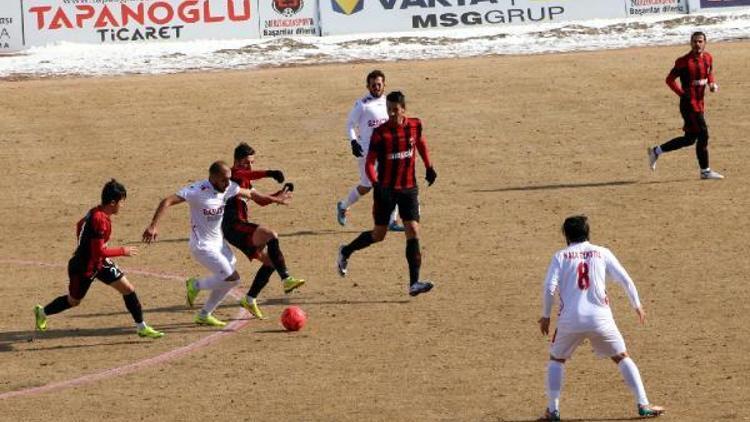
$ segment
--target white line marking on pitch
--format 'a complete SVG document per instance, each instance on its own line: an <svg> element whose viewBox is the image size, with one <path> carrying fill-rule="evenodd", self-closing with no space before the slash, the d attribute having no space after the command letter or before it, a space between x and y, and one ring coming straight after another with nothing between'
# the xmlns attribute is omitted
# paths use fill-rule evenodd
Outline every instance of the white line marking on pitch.
<svg viewBox="0 0 750 422"><path fill-rule="evenodd" d="M85 384L116 376L127 374L168 361L187 354L195 350L215 343L224 337L234 334L249 323L249 313L241 307L234 320L229 323L222 331L218 331L185 346L165 352L155 356L117 367L63 381L55 382L41 386L12 391L0 394L0 400L21 396L25 396L52 391ZM0 259L0 263L30 266L64 268L64 265L24 260ZM157 278L175 280L184 280L184 278L176 275L139 270L128 269L126 273L137 274ZM231 294L236 298L241 297L241 293L234 289Z"/></svg>

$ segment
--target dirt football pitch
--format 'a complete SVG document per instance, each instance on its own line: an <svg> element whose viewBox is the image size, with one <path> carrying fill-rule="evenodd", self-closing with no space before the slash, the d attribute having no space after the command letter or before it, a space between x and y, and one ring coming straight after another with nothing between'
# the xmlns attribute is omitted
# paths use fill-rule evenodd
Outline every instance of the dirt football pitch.
<svg viewBox="0 0 750 422"><path fill-rule="evenodd" d="M225 421L533 421L546 406L544 384L549 341L538 332L541 286L551 254L565 245L559 229L565 216L583 212L591 218L592 241L611 248L636 281L649 321L641 327L620 286L609 288L616 319L644 379L650 400L669 409L664 419L685 421L750 420L748 308L750 177L750 118L750 42L709 44L721 90L707 97L711 166L728 177L722 181L701 181L692 147L663 156L654 174L647 168L646 147L679 135L682 123L675 98L663 79L685 46L535 56L350 64L242 71L103 78L68 78L0 82L0 189L3 199L0 209L0 421L220 420ZM297 188L290 207L252 207L252 219L277 230L291 273L308 281L301 290L286 297L275 274L260 299L269 320L250 320L231 297L216 311L236 329L221 333L192 324L194 311L184 306L184 278L207 273L191 258L188 247L188 207L170 208L160 227L161 242L141 248L138 257L116 259L140 294L147 322L168 334L157 342L138 338L119 294L100 283L94 284L81 306L50 318L48 332L35 334L32 308L67 292L66 263L75 246L74 224L98 201L102 185L113 176L128 187L127 205L113 220L112 245L137 245L160 199L205 176L212 160L229 160L237 141L246 140L257 150L256 168L282 169ZM436 282L432 293L409 298L403 234L390 233L385 241L351 257L348 277L342 280L335 271L336 248L371 227L371 195L354 205L346 228L335 223L335 205L358 179L343 126L354 100L364 93L364 75L375 67L387 73L387 90L404 90L409 114L421 117L439 179L428 189L419 165L424 277ZM586 344L568 363L562 398L562 416L569 420L629 420L636 416L634 400L612 361L595 358ZM310 316L306 327L298 333L284 333L278 320L283 308L298 304ZM245 291L259 265L238 255ZM256 185L261 191L276 191L276 183L267 178Z"/></svg>

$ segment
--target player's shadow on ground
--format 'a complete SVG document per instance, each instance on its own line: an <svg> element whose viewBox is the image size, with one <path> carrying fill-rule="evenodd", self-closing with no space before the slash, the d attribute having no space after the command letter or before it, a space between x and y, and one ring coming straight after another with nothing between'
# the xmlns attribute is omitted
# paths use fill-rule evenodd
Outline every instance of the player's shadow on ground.
<svg viewBox="0 0 750 422"><path fill-rule="evenodd" d="M295 232L285 233L279 233L279 238L293 237L316 236L325 236L341 234L357 234L361 233L361 230L347 230L325 229L320 230L300 230ZM185 243L189 242L189 238L168 238L164 239L160 238L156 243ZM128 241L123 243L127 245L137 245L143 243L139 240L137 241Z"/></svg>
<svg viewBox="0 0 750 422"><path fill-rule="evenodd" d="M682 182L687 181L687 179L680 179L678 180L656 180L641 182L643 181L627 180L617 181L597 182L575 183L565 183L542 185L537 185L510 187L491 189L476 189L471 192L478 193L507 192L520 191L551 190L565 189L588 188L615 186L626 186L640 184L662 184Z"/></svg>
<svg viewBox="0 0 750 422"><path fill-rule="evenodd" d="M566 421L577 422L599 422L620 421L645 420L641 417L603 418L567 418L567 417L562 420ZM534 422L539 421L539 418L523 419L508 419L500 418L493 421L500 422Z"/></svg>
<svg viewBox="0 0 750 422"><path fill-rule="evenodd" d="M289 298L282 297L280 298L269 298L259 304L268 306L281 305L357 305L380 304L406 304L412 302L408 299L388 300L322 300L304 301L293 300Z"/></svg>
<svg viewBox="0 0 750 422"><path fill-rule="evenodd" d="M135 336L135 329L132 325L124 326L95 328L53 329L43 332L31 331L18 331L4 332L0 333L0 353L15 350L13 346L18 343L32 343L36 340L49 340L65 338L86 338L120 336ZM60 345L47 348L32 348L24 350L42 350L75 348L91 347L122 344L128 344L132 342L139 342L136 340L128 341L74 345L68 346ZM179 323L181 324L161 325L158 327L170 333L191 332L195 332L195 324L191 323Z"/></svg>

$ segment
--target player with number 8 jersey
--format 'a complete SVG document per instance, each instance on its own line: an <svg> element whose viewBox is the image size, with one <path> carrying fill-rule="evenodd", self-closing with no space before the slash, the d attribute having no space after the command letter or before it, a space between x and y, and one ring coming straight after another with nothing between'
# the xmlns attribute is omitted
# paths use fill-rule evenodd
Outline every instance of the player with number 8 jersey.
<svg viewBox="0 0 750 422"><path fill-rule="evenodd" d="M614 320L605 285L607 276L624 287L631 305L638 316L641 323L645 323L645 313L642 308L637 290L630 276L610 250L589 242L589 229L587 217L580 215L567 218L562 226L568 247L553 254L544 283L542 316L539 321L541 331L544 336L549 333L550 317L555 294L559 292L560 306L556 329L551 340L547 379L548 406L541 420L560 421L559 402L564 371L564 363L585 340L589 340L595 352L602 357L609 357L617 364L624 379L636 399L638 413L640 417L657 416L664 412L662 407L650 405L637 367L627 352L624 340Z"/></svg>

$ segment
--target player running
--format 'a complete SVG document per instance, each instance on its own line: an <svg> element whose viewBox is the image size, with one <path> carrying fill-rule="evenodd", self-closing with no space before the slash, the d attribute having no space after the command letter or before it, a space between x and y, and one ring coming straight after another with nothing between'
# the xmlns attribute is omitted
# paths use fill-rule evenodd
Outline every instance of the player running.
<svg viewBox="0 0 750 422"><path fill-rule="evenodd" d="M702 32L694 32L691 36L691 51L685 55L677 59L674 66L666 78L666 83L680 98L680 111L684 121L684 135L673 139L661 145L648 148L648 157L651 170L655 170L657 160L661 154L695 144L701 179L721 179L725 177L709 167L709 159L708 146L709 134L704 115L705 107L704 100L706 85L711 92L718 92L718 87L713 74L713 57L705 51L706 35ZM675 81L680 78L680 85Z"/></svg>
<svg viewBox="0 0 750 422"><path fill-rule="evenodd" d="M236 195L228 200L222 224L222 231L227 242L243 252L249 260L257 259L262 263L246 296L241 299L240 303L246 310L259 319L265 318L257 303L256 299L269 280L275 269L282 281L284 292L288 294L304 284L305 280L292 277L288 272L283 254L280 248L278 236L276 232L266 227L250 222L247 201ZM254 193L252 200L260 206L266 206L277 200L291 200L293 185L288 183L279 191L271 195L265 195L258 192L253 188L252 181L265 176L273 177L279 184L284 181L283 172L276 170L260 171L251 169L255 159L255 150L244 142L235 147L231 179L242 188L249 189Z"/></svg>
<svg viewBox="0 0 750 422"><path fill-rule="evenodd" d="M363 232L349 244L340 246L337 262L338 272L343 278L347 274L348 260L354 252L381 241L385 238L391 213L397 205L406 230L406 256L409 268L409 295L414 296L430 291L433 287L432 282L419 280L421 261L421 254L419 242L419 203L415 172L416 162L415 148L421 157L426 169L426 178L428 185L432 185L436 179L437 175L431 163L425 138L422 133L422 125L420 119L405 117L406 106L405 97L399 90L388 94L387 105L389 120L373 132L366 160L366 173L374 188L373 208L374 226L372 231ZM374 167L377 161L377 173Z"/></svg>
<svg viewBox="0 0 750 422"><path fill-rule="evenodd" d="M609 357L617 364L626 383L636 398L638 414L642 417L658 416L664 412L664 408L650 405L637 367L626 351L624 340L615 323L605 288L605 276L609 275L611 279L624 287L630 302L643 325L646 317L635 286L629 275L609 249L589 243L589 228L587 217L580 215L567 218L562 227L568 246L554 254L550 263L544 285L542 317L538 321L543 335L549 335L550 316L555 294L559 290L560 306L556 329L551 342L547 376L547 391L549 402L542 420L560 421L559 401L561 393L565 361L571 357L575 350L587 338L596 353L603 357Z"/></svg>
<svg viewBox="0 0 750 422"><path fill-rule="evenodd" d="M163 333L155 330L144 322L141 304L133 286L110 258L122 256L137 256L137 248L128 246L111 248L106 245L111 235L111 216L119 213L125 202L127 195L125 187L114 179L104 185L101 195L101 204L93 208L77 224L78 246L68 264L69 285L67 294L58 297L44 307L36 305L34 309L37 331L47 331L47 317L79 305L87 293L95 278L117 290L123 296L123 300L137 327L137 333L140 337L155 338L164 337Z"/></svg>
<svg viewBox="0 0 750 422"><path fill-rule="evenodd" d="M236 259L230 247L225 243L221 230L221 225L227 199L237 196L250 199L257 195L255 191L239 187L236 183L230 180L231 170L224 161L216 161L209 167L209 178L189 185L161 201L150 224L143 233L143 242L150 243L158 238L158 224L169 207L185 202L190 206L191 220L190 249L194 258L211 272L209 276L199 279L191 278L186 281L186 297L188 305L192 307L200 290L211 290L210 296L194 319L195 324L222 327L227 324L211 314L233 287L240 284L240 276L235 269ZM287 197L271 198L274 203L287 204Z"/></svg>
<svg viewBox="0 0 750 422"><path fill-rule="evenodd" d="M347 134L350 140L352 153L357 159L358 163L360 179L359 185L351 189L347 197L337 203L337 220L340 225L346 225L346 219L349 208L371 190L372 186L365 169L365 156L369 148L370 140L373 130L388 120L388 114L384 95L385 85L385 74L379 70L374 70L367 75L366 82L368 94L357 100L349 115L347 123ZM396 217L397 209L394 209L389 222L389 230L394 231L404 231L403 226L396 224Z"/></svg>

